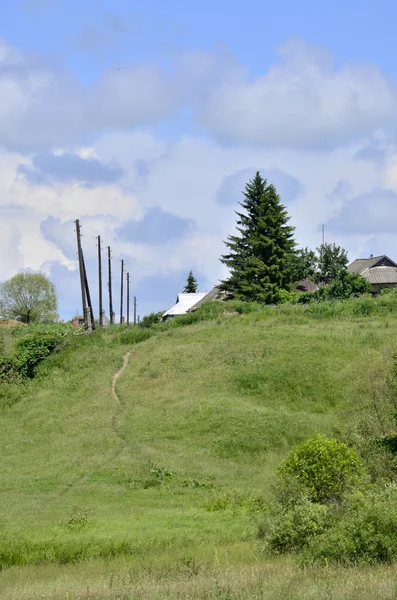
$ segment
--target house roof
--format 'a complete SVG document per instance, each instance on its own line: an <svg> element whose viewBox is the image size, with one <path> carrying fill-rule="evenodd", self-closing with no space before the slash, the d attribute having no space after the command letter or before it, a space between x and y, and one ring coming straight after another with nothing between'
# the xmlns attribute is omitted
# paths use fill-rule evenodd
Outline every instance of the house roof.
<svg viewBox="0 0 397 600"><path fill-rule="evenodd" d="M312 292L318 289L320 289L319 288L318 284L308 278L304 278L306 279L301 280L296 286L295 290L298 292Z"/></svg>
<svg viewBox="0 0 397 600"><path fill-rule="evenodd" d="M216 286L195 304L190 308L189 308L187 312L192 312L192 311L197 309L198 308L203 304L208 301L211 301L215 299L219 293L219 290Z"/></svg>
<svg viewBox="0 0 397 600"><path fill-rule="evenodd" d="M186 314L188 310L192 308L201 300L208 294L206 293L180 293L177 297L176 303L169 309L162 314L163 318L167 316L173 316Z"/></svg>
<svg viewBox="0 0 397 600"><path fill-rule="evenodd" d="M351 273L359 274L363 274L367 269L375 267L379 262L384 261L389 262L391 266L397 267L397 264L384 254L380 256L361 259L357 259L347 266L347 270Z"/></svg>
<svg viewBox="0 0 397 600"><path fill-rule="evenodd" d="M397 284L397 267L383 266L374 266L376 267L367 268L362 274L371 284Z"/></svg>

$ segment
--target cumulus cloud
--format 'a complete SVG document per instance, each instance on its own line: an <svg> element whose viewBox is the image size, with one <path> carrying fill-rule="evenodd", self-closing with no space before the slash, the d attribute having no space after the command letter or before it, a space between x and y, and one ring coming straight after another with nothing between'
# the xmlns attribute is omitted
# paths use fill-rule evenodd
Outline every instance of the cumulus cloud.
<svg viewBox="0 0 397 600"><path fill-rule="evenodd" d="M109 184L117 182L124 174L123 169L115 163L104 163L93 157L88 157L84 158L77 154L68 153L56 154L50 152L46 152L32 157L32 167L24 164L19 166L18 173L24 176L26 180L35 185L40 184L50 184L54 182L62 182L67 183L80 182L88 186L93 186L103 184Z"/></svg>
<svg viewBox="0 0 397 600"><path fill-rule="evenodd" d="M171 241L182 238L195 229L195 225L194 221L188 219L184 219L174 214L165 211L158 207L152 207L146 213L142 220L138 221L131 220L124 223L117 231L117 235L121 240L139 244L164 245Z"/></svg>
<svg viewBox="0 0 397 600"><path fill-rule="evenodd" d="M281 59L256 79L226 50L188 52L175 58L168 68L145 64L126 65L103 71L95 82L88 86L81 85L70 72L59 67L55 69L26 54L19 53L4 42L0 42L0 145L26 152L44 150L57 146L77 144L89 135L97 137L106 131L121 130L154 125L175 115L178 110L184 109L221 142L263 147L330 148L368 135L393 123L397 115L397 87L375 66L364 64L335 65L331 54L324 49L311 45L300 39L290 39L279 50ZM117 22L111 21L106 27L117 29Z"/></svg>
<svg viewBox="0 0 397 600"><path fill-rule="evenodd" d="M341 67L335 65L331 54L324 49L309 44L298 38L288 40L279 50L281 59L262 76L252 79L246 69L239 67L218 85L199 111L200 122L222 141L233 143L311 148L329 148L364 135L377 127L389 124L396 118L396 86L373 65L344 63Z"/></svg>
<svg viewBox="0 0 397 600"><path fill-rule="evenodd" d="M173 112L179 101L176 94L173 79L154 66L142 65L105 71L94 85L84 87L78 83L70 73L61 69L54 71L42 62L17 52L4 42L0 41L0 144L12 149L27 152L72 143L84 139L87 133L96 134L110 128L128 128L152 124Z"/></svg>

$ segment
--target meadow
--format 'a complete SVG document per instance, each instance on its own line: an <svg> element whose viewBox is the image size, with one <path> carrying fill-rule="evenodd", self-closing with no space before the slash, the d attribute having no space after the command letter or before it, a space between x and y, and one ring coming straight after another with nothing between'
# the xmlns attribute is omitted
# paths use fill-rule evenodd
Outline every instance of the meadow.
<svg viewBox="0 0 397 600"><path fill-rule="evenodd" d="M374 436L395 432L391 413L396 412L397 402L391 377L397 348L397 294L371 298L312 306L283 306L268 309L216 303L197 314L147 330L116 328L86 336L76 336L66 348L43 361L32 380L3 387L0 420L0 598L8 599L53 598L87 599L92 598L396 598L396 565L368 567L303 567L292 557L270 557L258 532L274 498L277 468L293 446L318 433L348 441L364 435ZM129 363L117 383L118 403L111 393L112 379L130 349Z"/></svg>

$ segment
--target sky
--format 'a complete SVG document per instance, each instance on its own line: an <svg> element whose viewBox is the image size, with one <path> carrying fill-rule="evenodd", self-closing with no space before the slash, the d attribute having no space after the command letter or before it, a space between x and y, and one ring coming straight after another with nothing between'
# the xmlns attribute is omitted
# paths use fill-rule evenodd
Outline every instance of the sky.
<svg viewBox="0 0 397 600"><path fill-rule="evenodd" d="M322 3L312 0L279 0L278 4L249 0L239 4L218 0L183 1L71 0L0 0L2 15L0 22L0 282L23 270L44 271L56 285L61 319L68 319L81 312L81 305L74 220L80 218L88 277L97 313L97 235L101 236L104 265L105 299L107 278L105 256L110 245L114 277L114 304L119 307L120 261L124 259L140 316L169 308L174 302L192 268L202 292L208 291L228 274L219 259L225 249L224 242L233 231L242 190L257 170L276 187L296 229L295 234L298 246L315 248L321 244L321 224L325 225L326 240L346 247L350 259L384 253L397 261L397 73L395 31L397 4L389 0Z"/></svg>

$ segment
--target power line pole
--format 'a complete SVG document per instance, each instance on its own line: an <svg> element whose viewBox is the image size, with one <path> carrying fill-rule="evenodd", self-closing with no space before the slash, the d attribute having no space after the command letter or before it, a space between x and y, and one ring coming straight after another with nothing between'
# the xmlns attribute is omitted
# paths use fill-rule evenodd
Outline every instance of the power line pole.
<svg viewBox="0 0 397 600"><path fill-rule="evenodd" d="M129 326L130 308L130 274L127 272L127 314L127 326Z"/></svg>
<svg viewBox="0 0 397 600"><path fill-rule="evenodd" d="M104 313L103 308L102 285L102 272L101 249L101 240L100 235L97 236L98 246L98 270L99 292L99 323L100 327L104 327Z"/></svg>
<svg viewBox="0 0 397 600"><path fill-rule="evenodd" d="M123 303L124 283L124 261L122 258L121 263L121 280L120 299L120 324L124 323L123 322Z"/></svg>
<svg viewBox="0 0 397 600"><path fill-rule="evenodd" d="M134 296L134 327L137 323L137 303L136 296Z"/></svg>
<svg viewBox="0 0 397 600"><path fill-rule="evenodd" d="M91 333L92 330L95 331L95 322L93 310L90 293L89 288L87 275L84 258L83 253L82 255L82 261L84 273L84 278L86 294L88 307L88 313L89 320L88 325L88 329Z"/></svg>
<svg viewBox="0 0 397 600"><path fill-rule="evenodd" d="M325 226L323 223L322 228L322 247L324 247L325 241Z"/></svg>
<svg viewBox="0 0 397 600"><path fill-rule="evenodd" d="M75 222L76 227L77 243L78 254L79 268L81 288L82 303L84 320L85 328L87 331L89 328L89 319L88 314L86 292L84 272L82 251L81 242L81 238L80 223L78 218Z"/></svg>
<svg viewBox="0 0 397 600"><path fill-rule="evenodd" d="M111 250L109 245L108 248L108 280L109 302L109 312L110 324L114 324L114 314L113 310L112 291L112 282L111 261Z"/></svg>

